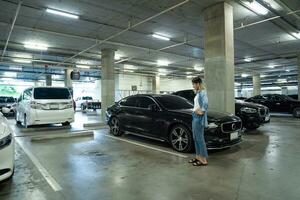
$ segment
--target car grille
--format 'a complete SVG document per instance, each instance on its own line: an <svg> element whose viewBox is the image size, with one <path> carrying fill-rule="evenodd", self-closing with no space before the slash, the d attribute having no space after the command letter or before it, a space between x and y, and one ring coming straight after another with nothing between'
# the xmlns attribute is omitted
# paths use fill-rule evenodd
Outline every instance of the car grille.
<svg viewBox="0 0 300 200"><path fill-rule="evenodd" d="M242 126L242 122L240 121L236 122L230 122L221 124L221 129L223 133L228 133L241 130Z"/></svg>
<svg viewBox="0 0 300 200"><path fill-rule="evenodd" d="M269 114L269 109L267 108L260 108L259 111L259 115L263 117Z"/></svg>

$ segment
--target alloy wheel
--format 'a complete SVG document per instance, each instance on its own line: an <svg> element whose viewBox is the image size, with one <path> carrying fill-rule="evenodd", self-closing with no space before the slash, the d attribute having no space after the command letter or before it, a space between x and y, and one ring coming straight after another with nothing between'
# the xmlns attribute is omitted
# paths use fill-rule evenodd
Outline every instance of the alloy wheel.
<svg viewBox="0 0 300 200"><path fill-rule="evenodd" d="M177 127L176 127L172 130L170 138L171 139L171 143L174 149L181 152L185 151L189 146L189 135L186 129L180 126L179 126Z"/></svg>
<svg viewBox="0 0 300 200"><path fill-rule="evenodd" d="M121 133L119 125L119 120L116 118L112 118L110 125L110 129L112 134L116 136L122 135L121 134Z"/></svg>

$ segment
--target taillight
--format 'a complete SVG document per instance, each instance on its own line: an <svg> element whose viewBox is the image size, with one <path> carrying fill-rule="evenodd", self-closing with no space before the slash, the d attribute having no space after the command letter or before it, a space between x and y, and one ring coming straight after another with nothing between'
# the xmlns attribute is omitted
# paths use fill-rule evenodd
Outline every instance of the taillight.
<svg viewBox="0 0 300 200"><path fill-rule="evenodd" d="M34 101L33 100L30 104L31 108L34 109L41 109L41 107L42 105Z"/></svg>

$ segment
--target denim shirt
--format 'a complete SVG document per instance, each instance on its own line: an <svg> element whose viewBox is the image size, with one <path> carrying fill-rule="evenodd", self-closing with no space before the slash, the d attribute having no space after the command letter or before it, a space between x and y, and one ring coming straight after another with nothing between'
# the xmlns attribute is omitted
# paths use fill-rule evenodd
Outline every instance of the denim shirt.
<svg viewBox="0 0 300 200"><path fill-rule="evenodd" d="M199 91L201 92L197 92L199 104L201 108L201 109L204 113L204 115L199 115L194 112L193 113L193 117L201 120L201 125L206 126L204 127L208 127L207 115L208 103L207 95L205 91Z"/></svg>

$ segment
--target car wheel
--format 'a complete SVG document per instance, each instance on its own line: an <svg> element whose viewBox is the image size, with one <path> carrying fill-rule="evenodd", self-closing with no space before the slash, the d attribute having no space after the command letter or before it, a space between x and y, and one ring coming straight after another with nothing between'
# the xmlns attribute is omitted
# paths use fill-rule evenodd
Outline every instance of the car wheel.
<svg viewBox="0 0 300 200"><path fill-rule="evenodd" d="M293 117L298 118L300 118L300 107L296 108L293 110Z"/></svg>
<svg viewBox="0 0 300 200"><path fill-rule="evenodd" d="M82 103L81 105L81 111L85 111L86 109L86 108Z"/></svg>
<svg viewBox="0 0 300 200"><path fill-rule="evenodd" d="M178 151L179 152L190 152L193 148L193 139L191 131L183 125L175 125L171 130L169 136L169 141L171 144L174 150Z"/></svg>
<svg viewBox="0 0 300 200"><path fill-rule="evenodd" d="M69 126L70 124L70 122L65 122L61 124L64 126Z"/></svg>
<svg viewBox="0 0 300 200"><path fill-rule="evenodd" d="M109 124L110 128L110 133L115 136L120 136L124 133L123 132L120 128L120 123L118 119L119 118L113 117L110 122Z"/></svg>
<svg viewBox="0 0 300 200"><path fill-rule="evenodd" d="M27 117L25 113L24 115L24 119L23 124L24 128L28 128L27 119Z"/></svg>
<svg viewBox="0 0 300 200"><path fill-rule="evenodd" d="M16 111L15 116L15 120L17 125L20 125L22 123L19 121L17 115L18 117L18 113Z"/></svg>

